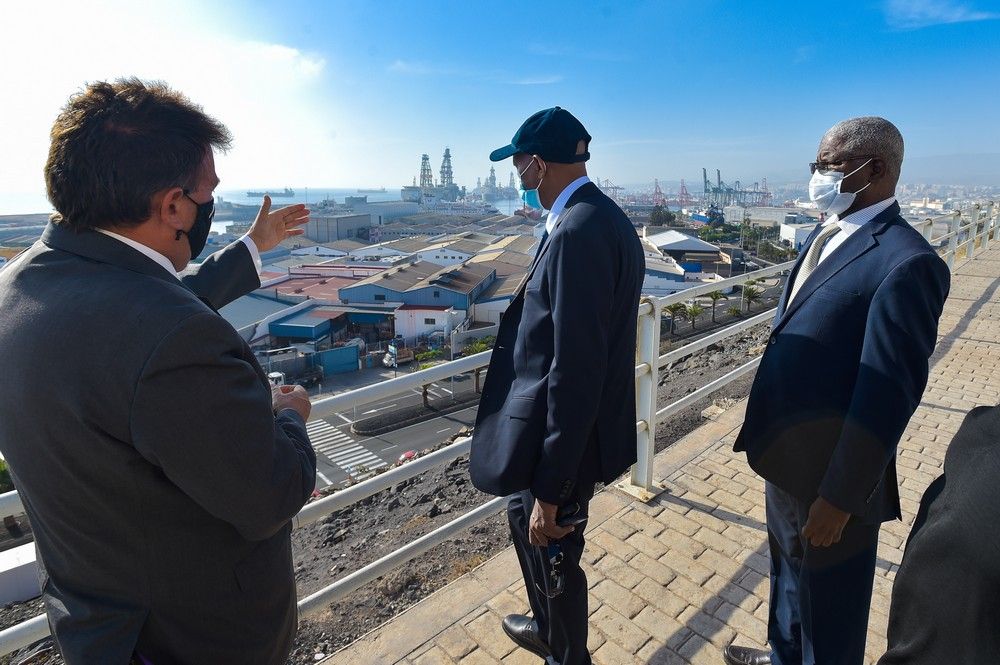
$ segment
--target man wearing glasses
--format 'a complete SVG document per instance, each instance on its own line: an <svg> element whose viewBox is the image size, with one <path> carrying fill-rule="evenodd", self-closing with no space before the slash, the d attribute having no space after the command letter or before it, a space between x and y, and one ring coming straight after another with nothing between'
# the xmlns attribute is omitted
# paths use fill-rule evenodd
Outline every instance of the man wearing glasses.
<svg viewBox="0 0 1000 665"><path fill-rule="evenodd" d="M724 653L728 665L855 665L863 662L880 523L901 517L894 460L896 445L924 390L939 317L949 289L950 271L922 236L903 219L894 195L903 157L903 140L897 128L883 118L863 117L839 122L824 135L811 170L810 198L827 217L806 242L779 303L770 338L750 394L745 420L734 450L746 452L750 466L765 479L766 518L771 563L768 632L769 652L731 645Z"/></svg>

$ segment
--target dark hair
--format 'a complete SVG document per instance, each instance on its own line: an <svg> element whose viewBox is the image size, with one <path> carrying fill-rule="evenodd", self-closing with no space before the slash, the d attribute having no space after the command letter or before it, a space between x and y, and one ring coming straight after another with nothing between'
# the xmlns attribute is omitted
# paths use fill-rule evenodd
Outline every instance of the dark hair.
<svg viewBox="0 0 1000 665"><path fill-rule="evenodd" d="M150 218L153 194L172 187L195 188L207 150L213 147L225 150L231 145L230 133L223 124L206 114L182 94L157 81L145 82L134 77L112 82L95 82L71 97L52 127L49 155L44 169L48 198L57 212L53 217L54 222L77 228L135 226Z"/></svg>

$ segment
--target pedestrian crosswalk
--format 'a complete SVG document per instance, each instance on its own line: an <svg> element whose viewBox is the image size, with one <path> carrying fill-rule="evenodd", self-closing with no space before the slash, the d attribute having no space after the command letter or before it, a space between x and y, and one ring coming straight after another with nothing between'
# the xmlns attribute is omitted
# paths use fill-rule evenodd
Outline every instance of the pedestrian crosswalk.
<svg viewBox="0 0 1000 665"><path fill-rule="evenodd" d="M355 475L364 470L371 471L386 466L385 462L373 453L360 445L343 432L326 421L318 420L307 423L307 431L314 449L325 456L346 473L350 475Z"/></svg>

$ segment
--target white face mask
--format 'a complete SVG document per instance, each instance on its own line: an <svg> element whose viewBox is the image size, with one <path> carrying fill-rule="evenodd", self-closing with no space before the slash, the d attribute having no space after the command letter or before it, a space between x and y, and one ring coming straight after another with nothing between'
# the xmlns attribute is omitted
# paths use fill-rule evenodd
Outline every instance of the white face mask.
<svg viewBox="0 0 1000 665"><path fill-rule="evenodd" d="M839 215L849 208L853 204L857 194L869 186L871 181L855 193L841 192L841 186L844 179L855 173L872 161L871 157L866 162L850 173L846 175L840 172L834 171L825 172L817 170L812 176L809 185L809 192L810 200L816 205L818 210L833 215Z"/></svg>

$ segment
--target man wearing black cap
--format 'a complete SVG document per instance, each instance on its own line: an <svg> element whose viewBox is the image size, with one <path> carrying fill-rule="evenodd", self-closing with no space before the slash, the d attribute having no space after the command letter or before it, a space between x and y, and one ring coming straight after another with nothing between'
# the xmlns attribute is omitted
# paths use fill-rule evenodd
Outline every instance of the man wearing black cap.
<svg viewBox="0 0 1000 665"><path fill-rule="evenodd" d="M625 214L587 178L585 163L591 136L574 116L557 106L534 114L517 131L510 144L491 153L492 162L513 157L527 206L548 210L544 232L534 260L502 320L481 399L471 450L470 471L474 486L497 496L513 495L507 510L513 539L525 581L532 616L508 615L503 622L504 631L519 645L557 665L590 664L587 648L587 581L580 566L588 508L596 482L610 482L636 461L634 372L637 311L645 260L638 237Z"/></svg>

